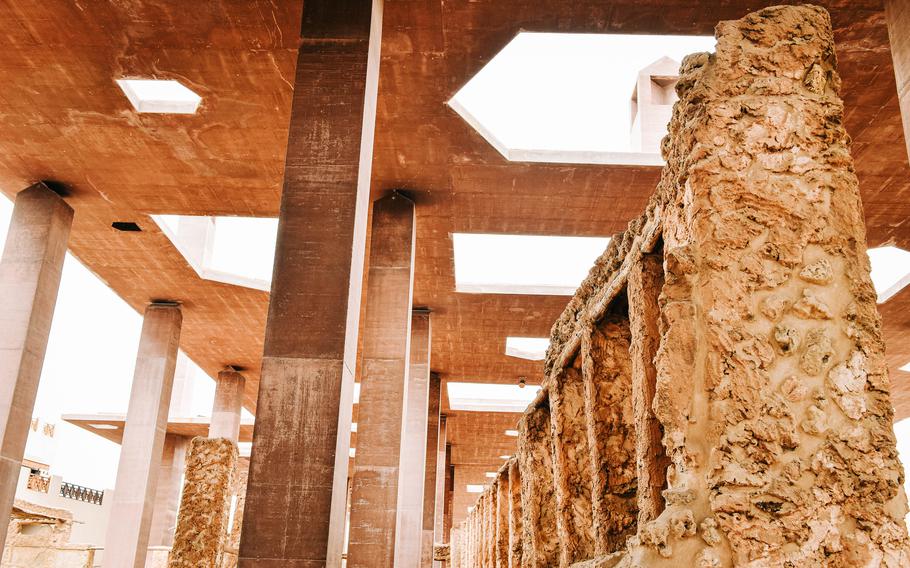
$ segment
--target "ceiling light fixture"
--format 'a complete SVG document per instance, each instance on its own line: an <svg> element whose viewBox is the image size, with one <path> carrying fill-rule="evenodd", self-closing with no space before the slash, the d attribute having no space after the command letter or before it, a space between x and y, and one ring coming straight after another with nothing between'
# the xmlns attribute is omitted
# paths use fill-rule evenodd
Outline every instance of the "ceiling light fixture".
<svg viewBox="0 0 910 568"><path fill-rule="evenodd" d="M507 429L509 430L505 430L505 435L511 437L518 437L520 433L516 430L512 429Z"/></svg>
<svg viewBox="0 0 910 568"><path fill-rule="evenodd" d="M103 430L116 430L120 428L117 425L101 423L92 423L88 425L94 429Z"/></svg>
<svg viewBox="0 0 910 568"><path fill-rule="evenodd" d="M194 114L197 110L202 98L176 80L136 79L118 79L116 82L128 99L135 110L140 113L177 114Z"/></svg>
<svg viewBox="0 0 910 568"><path fill-rule="evenodd" d="M472 484L467 484L466 487L466 491L469 493L482 493L484 490L484 485Z"/></svg>
<svg viewBox="0 0 910 568"><path fill-rule="evenodd" d="M486 472L485 475L485 477L490 478L496 478L498 474L495 472Z"/></svg>

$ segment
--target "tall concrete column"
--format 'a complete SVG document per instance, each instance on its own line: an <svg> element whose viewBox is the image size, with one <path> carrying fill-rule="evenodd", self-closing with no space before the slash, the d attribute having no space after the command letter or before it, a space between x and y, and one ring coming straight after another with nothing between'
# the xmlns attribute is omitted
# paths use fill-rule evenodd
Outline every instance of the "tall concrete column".
<svg viewBox="0 0 910 568"><path fill-rule="evenodd" d="M427 568L433 566L433 557L436 516L436 508L439 474L443 473L439 465L439 435L442 427L440 419L441 393L439 376L431 372L430 377L429 394L427 412L427 425L424 485L424 494L422 528L423 534L421 542L421 554L420 567Z"/></svg>
<svg viewBox="0 0 910 568"><path fill-rule="evenodd" d="M431 335L430 312L423 310L413 312L411 323L410 359L403 433L402 433L397 520L395 555L395 565L400 566L418 567L421 562L421 547L423 532L426 468L427 460L428 418L430 379L430 351ZM422 487L424 491L414 490Z"/></svg>
<svg viewBox="0 0 910 568"><path fill-rule="evenodd" d="M230 370L219 371L216 381L216 387L208 438L226 438L236 443L239 439L241 412L245 386L245 378L238 372Z"/></svg>
<svg viewBox="0 0 910 568"><path fill-rule="evenodd" d="M40 182L24 190L17 195L0 267L0 376L0 552L3 548L26 443L56 301L73 213L63 199Z"/></svg>
<svg viewBox="0 0 910 568"><path fill-rule="evenodd" d="M344 536L351 416L367 223L381 34L382 0L341 2L330 0L308 0L304 7L294 91L275 262L265 340L239 562L242 568L292 568L340 566Z"/></svg>
<svg viewBox="0 0 910 568"><path fill-rule="evenodd" d="M899 102L902 116L905 142L910 155L910 4L905 0L886 0L885 4L888 27Z"/></svg>
<svg viewBox="0 0 910 568"><path fill-rule="evenodd" d="M400 194L392 194L377 201L373 207L371 243L362 353L361 389L358 416L357 450L354 462L348 560L348 568L377 568L415 566L395 563L398 512L402 502L398 489L400 485L402 448L404 441L405 409L409 408L408 389L415 222L413 202ZM416 527L418 539L420 524Z"/></svg>
<svg viewBox="0 0 910 568"><path fill-rule="evenodd" d="M185 462L188 441L186 437L173 434L166 434L160 467L157 487L154 502L154 509L149 539L149 546L172 546L173 544L180 498L182 478L185 468Z"/></svg>
<svg viewBox="0 0 910 568"><path fill-rule="evenodd" d="M111 507L105 541L103 560L103 568L142 568L145 564L153 513L154 503L163 451L169 406L176 362L183 313L178 304L150 304L145 312L123 437L113 500Z"/></svg>

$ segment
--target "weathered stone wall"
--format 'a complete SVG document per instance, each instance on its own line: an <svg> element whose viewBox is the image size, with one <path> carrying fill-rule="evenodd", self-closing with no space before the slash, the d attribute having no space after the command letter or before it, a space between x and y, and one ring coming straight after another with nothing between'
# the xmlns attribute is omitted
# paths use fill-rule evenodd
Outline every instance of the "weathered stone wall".
<svg viewBox="0 0 910 568"><path fill-rule="evenodd" d="M224 438L206 438L198 437L191 440L187 455L184 485L173 547L169 559L168 568L221 568L227 536L232 481L238 457L236 443Z"/></svg>
<svg viewBox="0 0 910 568"><path fill-rule="evenodd" d="M660 183L644 214L613 240L552 330L544 387L521 421L517 460L522 484L522 567L556 566L576 559L579 567L910 567L902 467L897 457L876 296L870 279L862 211L846 134L829 16L821 7L772 7L717 26L717 53L689 55L682 63L673 117L662 149L667 162ZM588 438L576 435L573 383L581 355ZM567 488L566 481L586 459L591 465L591 504L585 505L583 487ZM570 524L590 514L595 537L593 554L577 545L585 527ZM588 510L566 512L568 503Z"/></svg>
<svg viewBox="0 0 910 568"><path fill-rule="evenodd" d="M600 322L591 325L582 337L581 350L585 388L586 418L590 451L591 485L589 490L593 495L591 506L596 549L574 560L583 560L613 552L624 545L627 537L636 530L637 500L636 454L630 355L630 333L628 319L623 315L610 313Z"/></svg>
<svg viewBox="0 0 910 568"><path fill-rule="evenodd" d="M591 455L588 444L588 417L586 413L586 391L578 359L574 365L565 369L554 380L549 391L551 418L551 437L553 452L553 473L555 489L557 534L560 546L560 566L567 566L578 560L589 558L594 554L594 539L592 517L592 474Z"/></svg>

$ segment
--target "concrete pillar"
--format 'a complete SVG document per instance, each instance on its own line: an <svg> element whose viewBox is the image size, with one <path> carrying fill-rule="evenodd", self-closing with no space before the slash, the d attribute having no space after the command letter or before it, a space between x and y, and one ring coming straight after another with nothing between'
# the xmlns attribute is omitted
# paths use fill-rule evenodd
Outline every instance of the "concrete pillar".
<svg viewBox="0 0 910 568"><path fill-rule="evenodd" d="M556 521L560 547L560 566L566 567L572 564L592 557L594 550L594 537L592 523L592 469L588 438L588 417L586 413L586 393L581 371L581 358L577 358L575 366L566 368L551 384L550 394L551 430L553 454L553 472L556 503Z"/></svg>
<svg viewBox="0 0 910 568"><path fill-rule="evenodd" d="M432 538L433 544L448 542L448 536L446 532L447 493L447 482L449 475L447 432L447 419L445 415L440 415L437 440L437 447L434 453L436 461L435 473L433 534ZM442 568L443 562L434 562L435 568ZM441 380L438 384L440 396L439 405L441 409Z"/></svg>
<svg viewBox="0 0 910 568"><path fill-rule="evenodd" d="M666 487L666 473L670 463L662 442L662 428L652 409L655 394L657 370L653 362L657 354L661 335L659 326L660 316L659 298L663 285L663 270L662 255L650 254L642 257L630 270L627 291L629 299L630 341L633 418L635 422L635 459L637 474L637 489L638 525L642 525L657 518L664 509L664 499L662 492Z"/></svg>
<svg viewBox="0 0 910 568"><path fill-rule="evenodd" d="M425 310L413 312L411 323L410 358L403 432L401 444L401 454L395 552L395 565L417 567L421 561L421 545L423 534L424 504L427 454L429 389L430 385L430 352L431 334L430 313Z"/></svg>
<svg viewBox="0 0 910 568"><path fill-rule="evenodd" d="M518 459L522 484L521 493L521 503L523 514L523 560L525 568L546 568L559 565L559 545L556 532L555 498L553 494L553 485L550 422L550 413L547 402L525 414L519 422L519 440Z"/></svg>
<svg viewBox="0 0 910 568"><path fill-rule="evenodd" d="M291 42L298 53L274 270L263 356L252 453L240 549L241 568L340 566L344 539L352 399L357 354L363 263L368 214L381 30L382 0L347 2L308 0L304 8L300 42Z"/></svg>
<svg viewBox="0 0 910 568"><path fill-rule="evenodd" d="M26 443L56 301L73 213L63 199L41 182L22 191L17 195L0 267L0 383L0 552L4 544Z"/></svg>
<svg viewBox="0 0 910 568"><path fill-rule="evenodd" d="M366 567L417 566L418 558L411 564L395 564L395 554L400 508L404 502L398 488L412 492L415 487L401 484L402 469L405 411L408 407L409 347L411 336L411 315L415 222L413 201L394 192L374 203L373 212L362 355L361 389L358 416L357 450L354 463L348 558L347 567L352 568ZM420 522L409 524L407 537L419 539ZM426 397L424 393L421 414L425 417ZM423 453L425 442L421 442L419 452ZM418 476L418 488L422 483L422 476Z"/></svg>
<svg viewBox="0 0 910 568"><path fill-rule="evenodd" d="M218 373L211 420L208 434L208 438L225 438L236 443L239 439L241 411L245 388L245 378L238 372L231 370L225 370Z"/></svg>
<svg viewBox="0 0 910 568"><path fill-rule="evenodd" d="M445 427L440 425L441 388L439 376L431 372L430 377L427 411L426 448L425 458L424 493L422 524L421 553L420 566L424 568L430 568L433 564L434 536L436 517L437 492L439 491L439 479L443 473L439 465L439 437L441 428ZM412 344L416 333L412 329ZM412 365L414 351L412 346ZM444 451L442 463L444 468Z"/></svg>
<svg viewBox="0 0 910 568"><path fill-rule="evenodd" d="M521 487L520 469L516 459L509 461L509 549L508 568L522 568L522 530Z"/></svg>
<svg viewBox="0 0 910 568"><path fill-rule="evenodd" d="M904 138L910 155L910 4L905 0L885 0L885 10L887 19L890 43L899 101L903 123Z"/></svg>
<svg viewBox="0 0 910 568"><path fill-rule="evenodd" d="M149 546L172 546L173 544L181 492L182 480L185 469L187 445L189 440L185 437L173 434L166 434L155 494L154 507L149 539Z"/></svg>
<svg viewBox="0 0 910 568"><path fill-rule="evenodd" d="M123 437L113 500L110 511L103 556L103 568L142 568L145 564L160 466L162 457L171 391L174 375L182 318L181 308L175 304L150 304L145 312Z"/></svg>

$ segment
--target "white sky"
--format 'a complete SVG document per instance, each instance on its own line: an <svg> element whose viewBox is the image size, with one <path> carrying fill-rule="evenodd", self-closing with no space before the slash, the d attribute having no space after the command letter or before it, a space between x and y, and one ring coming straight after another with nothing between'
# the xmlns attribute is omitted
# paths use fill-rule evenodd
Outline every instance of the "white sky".
<svg viewBox="0 0 910 568"><path fill-rule="evenodd" d="M509 149L571 151L626 152L632 150L629 136L631 96L639 71L665 55L679 61L689 53L714 50L715 39L707 36L649 36L641 35L526 33L518 35L457 93L453 98Z"/></svg>
<svg viewBox="0 0 910 568"><path fill-rule="evenodd" d="M462 233L453 233L453 238L456 291L474 293L517 293L563 295L571 296L588 273L595 260L603 253L610 238Z"/></svg>
<svg viewBox="0 0 910 568"><path fill-rule="evenodd" d="M120 446L60 420L60 415L74 413L126 413L142 321L140 316L70 254L66 258L34 413L41 421L56 424L54 442L50 444L40 436L31 436L26 455L51 464L51 472L71 482L99 489L113 488ZM191 363L189 372L194 373L192 414L209 415L215 384ZM0 253L4 247L13 203L0 195Z"/></svg>

